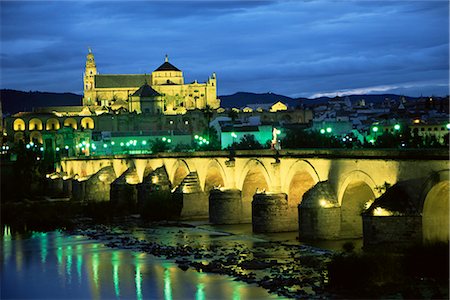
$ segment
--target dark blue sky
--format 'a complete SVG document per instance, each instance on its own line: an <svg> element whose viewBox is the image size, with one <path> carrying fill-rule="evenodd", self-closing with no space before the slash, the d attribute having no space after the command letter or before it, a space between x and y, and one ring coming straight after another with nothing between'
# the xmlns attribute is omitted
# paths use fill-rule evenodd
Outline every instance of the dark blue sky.
<svg viewBox="0 0 450 300"><path fill-rule="evenodd" d="M92 47L99 72L105 74L150 73L164 61L164 54L168 54L172 63L184 72L186 81L205 81L212 72L217 72L219 95L231 94L238 91L259 92L271 92L292 96L306 97L352 93L395 93L416 96L421 94L447 95L449 87L449 4L447 0L410 1L405 0L379 1L360 0L356 1L228 1L75 1L30 1L1 1L1 88L82 93L82 76L87 48Z"/></svg>

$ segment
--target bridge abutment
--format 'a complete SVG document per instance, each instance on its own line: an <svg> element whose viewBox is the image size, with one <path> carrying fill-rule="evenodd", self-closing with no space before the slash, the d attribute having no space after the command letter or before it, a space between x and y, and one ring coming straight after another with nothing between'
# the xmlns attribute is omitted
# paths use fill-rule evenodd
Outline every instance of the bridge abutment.
<svg viewBox="0 0 450 300"><path fill-rule="evenodd" d="M209 221L214 224L239 224L241 221L241 212L242 208L241 203L241 191L237 189L214 189L210 191L209 198Z"/></svg>

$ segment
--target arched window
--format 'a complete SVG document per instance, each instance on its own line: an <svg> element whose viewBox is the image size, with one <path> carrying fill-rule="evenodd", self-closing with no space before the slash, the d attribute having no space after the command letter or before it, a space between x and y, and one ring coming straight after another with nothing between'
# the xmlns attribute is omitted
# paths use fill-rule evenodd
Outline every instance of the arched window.
<svg viewBox="0 0 450 300"><path fill-rule="evenodd" d="M46 130L58 130L60 129L60 125L59 121L55 118L51 118L47 120L46 125Z"/></svg>
<svg viewBox="0 0 450 300"><path fill-rule="evenodd" d="M77 121L73 118L68 118L64 120L64 127L70 127L74 129L75 131L77 128Z"/></svg>
<svg viewBox="0 0 450 300"><path fill-rule="evenodd" d="M25 131L25 122L21 119L16 119L13 124L13 127L14 131Z"/></svg>
<svg viewBox="0 0 450 300"><path fill-rule="evenodd" d="M43 125L41 120L36 118L34 118L29 121L29 129L30 131L35 130L41 130L43 129Z"/></svg>
<svg viewBox="0 0 450 300"><path fill-rule="evenodd" d="M30 137L30 141L36 144L41 144L43 143L42 134L38 131L33 131L32 133L31 131Z"/></svg>
<svg viewBox="0 0 450 300"><path fill-rule="evenodd" d="M84 129L94 129L94 123L93 119L89 117L86 117L81 120L81 127Z"/></svg>

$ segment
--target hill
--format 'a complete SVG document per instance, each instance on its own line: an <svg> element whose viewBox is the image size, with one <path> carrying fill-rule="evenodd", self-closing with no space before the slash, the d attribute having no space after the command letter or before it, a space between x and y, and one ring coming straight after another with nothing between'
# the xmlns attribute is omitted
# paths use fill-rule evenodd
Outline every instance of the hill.
<svg viewBox="0 0 450 300"><path fill-rule="evenodd" d="M0 100L2 104L2 109L4 114L12 114L21 111L32 111L33 108L51 106L66 106L81 105L82 101L82 96L74 93L56 93L32 91L27 92L5 89L0 90ZM271 103L281 101L291 107L303 106L306 107L312 107L326 103L336 98L324 97L311 99L305 98L293 98L286 96L273 93L260 93L238 92L231 95L218 96L221 100L221 106L225 108L230 108L235 107L239 108L248 104ZM359 100L365 99L366 103L372 103L377 104L381 102L386 98L393 100L398 100L403 96L392 94L366 94L364 95L349 95L350 102L354 103ZM406 101L414 101L420 99L406 96Z"/></svg>
<svg viewBox="0 0 450 300"><path fill-rule="evenodd" d="M68 106L81 105L83 96L71 93L55 93L34 91L26 92L6 89L2 89L0 92L0 99L2 106L2 112L5 114L11 114L23 111L32 111L33 108L51 106Z"/></svg>
<svg viewBox="0 0 450 300"><path fill-rule="evenodd" d="M256 93L242 92L238 92L231 95L218 96L221 101L221 106L225 108L242 107L248 104L272 103L280 101L294 107L302 104L302 100L305 98L301 98L295 99L287 96L270 93Z"/></svg>

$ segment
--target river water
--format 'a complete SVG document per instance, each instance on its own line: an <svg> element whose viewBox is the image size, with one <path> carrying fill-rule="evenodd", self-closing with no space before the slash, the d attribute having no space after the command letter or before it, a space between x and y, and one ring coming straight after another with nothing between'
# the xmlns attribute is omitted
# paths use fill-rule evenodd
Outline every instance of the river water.
<svg viewBox="0 0 450 300"><path fill-rule="evenodd" d="M148 254L131 250L108 248L99 241L93 240L81 235L69 235L59 231L43 233L39 232L15 233L7 226L2 229L1 258L1 299L27 299L136 299L279 299L275 294L270 294L264 289L254 284L249 284L238 281L234 281L232 277L200 272L190 269L182 271L174 262Z"/></svg>

